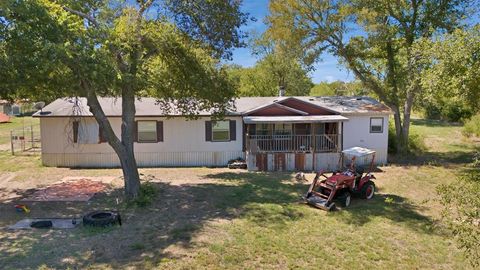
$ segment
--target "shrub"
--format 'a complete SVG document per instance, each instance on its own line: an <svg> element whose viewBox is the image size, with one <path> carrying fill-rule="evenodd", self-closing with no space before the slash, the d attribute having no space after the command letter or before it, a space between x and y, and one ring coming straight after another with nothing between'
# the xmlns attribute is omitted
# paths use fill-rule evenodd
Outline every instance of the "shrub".
<svg viewBox="0 0 480 270"><path fill-rule="evenodd" d="M393 154L397 153L398 149L397 148L397 141L396 137L395 128L391 121L390 120L388 131L388 153Z"/></svg>
<svg viewBox="0 0 480 270"><path fill-rule="evenodd" d="M469 118L472 117L473 113L472 109L467 106L464 103L456 101L458 102L448 102L443 108L442 112L443 118L451 122L459 122Z"/></svg>
<svg viewBox="0 0 480 270"><path fill-rule="evenodd" d="M452 100L442 101L442 100L437 103L425 102L421 105L423 109L425 117L428 119L437 120L443 120L451 122L460 122L470 118L474 113L472 109L463 102L459 101Z"/></svg>
<svg viewBox="0 0 480 270"><path fill-rule="evenodd" d="M427 150L427 147L424 141L423 137L418 134L414 133L411 131L410 130L409 143L409 151L413 153L421 153Z"/></svg>
<svg viewBox="0 0 480 270"><path fill-rule="evenodd" d="M442 111L440 107L435 104L431 103L428 103L423 105L424 113L425 118L433 120L440 120L442 117Z"/></svg>
<svg viewBox="0 0 480 270"><path fill-rule="evenodd" d="M409 139L409 152L415 153L419 153L423 152L427 150L427 148L422 137L418 134L415 133L410 130ZM397 145L397 141L394 124L393 126L390 121L389 129L388 146L388 153L391 154L396 154L398 151Z"/></svg>
<svg viewBox="0 0 480 270"><path fill-rule="evenodd" d="M474 169L462 176L454 183L447 185L441 185L436 189L440 196L441 202L444 207L442 214L443 218L447 225L447 227L455 237L459 245L463 250L473 266L476 267L480 266L480 209L480 169Z"/></svg>
<svg viewBox="0 0 480 270"><path fill-rule="evenodd" d="M157 194L157 190L155 186L150 182L146 182L142 184L141 183L139 194L137 198L131 201L130 201L129 205L132 206L143 207L147 206L151 204L155 198Z"/></svg>
<svg viewBox="0 0 480 270"><path fill-rule="evenodd" d="M480 114L477 114L471 118L465 123L463 133L467 136L476 136L480 137Z"/></svg>

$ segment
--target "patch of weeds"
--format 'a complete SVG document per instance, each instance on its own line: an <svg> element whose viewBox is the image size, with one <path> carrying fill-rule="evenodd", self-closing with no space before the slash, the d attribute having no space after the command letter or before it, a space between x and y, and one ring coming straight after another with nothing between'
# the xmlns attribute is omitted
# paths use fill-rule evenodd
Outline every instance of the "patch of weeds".
<svg viewBox="0 0 480 270"><path fill-rule="evenodd" d="M158 192L157 188L150 182L146 182L142 184L141 183L139 194L137 198L128 202L128 206L145 207L151 204L154 200Z"/></svg>
<svg viewBox="0 0 480 270"><path fill-rule="evenodd" d="M394 203L394 199L390 197L386 197L385 199L385 203L389 203L390 204Z"/></svg>
<svg viewBox="0 0 480 270"><path fill-rule="evenodd" d="M466 121L464 126L463 133L466 136L479 136L480 138L480 114L478 114L474 116L467 121Z"/></svg>
<svg viewBox="0 0 480 270"><path fill-rule="evenodd" d="M171 237L176 240L190 240L191 238L192 233L194 232L200 228L199 225L193 224L185 224L183 227L177 228L172 229L170 232Z"/></svg>
<svg viewBox="0 0 480 270"><path fill-rule="evenodd" d="M145 245L142 243L136 243L132 244L129 246L131 250L143 250L145 249Z"/></svg>

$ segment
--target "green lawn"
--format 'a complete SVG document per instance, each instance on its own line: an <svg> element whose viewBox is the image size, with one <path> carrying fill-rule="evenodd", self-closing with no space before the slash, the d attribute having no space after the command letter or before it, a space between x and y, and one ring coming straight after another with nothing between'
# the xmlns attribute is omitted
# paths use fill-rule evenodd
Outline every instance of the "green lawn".
<svg viewBox="0 0 480 270"><path fill-rule="evenodd" d="M68 231L0 232L0 269L53 268L60 269L73 268L115 269L119 268L162 269L472 269L444 227L440 215L442 207L437 200L436 185L455 181L455 175L463 169L464 163L479 146L461 136L461 127L431 121L415 120L411 129L424 136L429 149L425 155L428 161L394 164L381 168L382 172L376 172L378 193L372 201L354 200L349 208L334 212L326 212L301 204L299 198L306 190L308 183L297 183L289 173L251 173L239 170L196 168L160 168L142 169L141 173L149 177L159 193L151 205L145 208L132 208L123 203L114 205L121 191L117 188L89 203L45 203L32 205L32 215L50 216L79 214L91 209L106 208L119 208L124 216L124 226L103 230L79 229ZM79 170L41 167L38 157L12 157L3 154L0 158L0 167L16 175L9 185L17 185L16 192L22 193L30 185L40 186L56 181L65 175L121 175L120 170ZM0 227L22 217L10 209L12 202L0 202L0 212L8 214L0 216ZM306 177L311 180L314 176L310 174ZM22 163L21 167L14 167L18 163ZM120 187L121 181L115 187Z"/></svg>

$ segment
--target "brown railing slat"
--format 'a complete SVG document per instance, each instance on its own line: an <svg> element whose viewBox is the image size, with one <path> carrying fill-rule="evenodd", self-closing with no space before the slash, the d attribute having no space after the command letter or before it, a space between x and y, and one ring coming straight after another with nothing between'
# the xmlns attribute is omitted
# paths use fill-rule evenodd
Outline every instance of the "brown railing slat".
<svg viewBox="0 0 480 270"><path fill-rule="evenodd" d="M251 152L304 152L308 151L323 152L334 152L338 151L338 134L326 134L322 135L249 135L246 137L247 141L247 149Z"/></svg>

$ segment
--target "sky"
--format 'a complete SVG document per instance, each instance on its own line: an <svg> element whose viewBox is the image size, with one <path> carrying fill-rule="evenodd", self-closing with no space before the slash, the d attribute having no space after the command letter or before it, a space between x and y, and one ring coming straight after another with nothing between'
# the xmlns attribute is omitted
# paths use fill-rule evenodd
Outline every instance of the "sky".
<svg viewBox="0 0 480 270"><path fill-rule="evenodd" d="M345 68L338 64L336 58L328 54L324 54L319 62L315 66L315 70L309 74L315 84L324 81L330 82L338 80L346 81L350 81L354 80L354 75ZM256 21L249 21L246 25L242 27L243 31L249 32L253 31L260 34L266 30L266 26L263 19L268 15L268 0L244 0L242 6L242 11L249 13L250 17L256 18ZM234 50L232 63L240 65L244 67L249 67L254 66L257 60L256 56L252 55L249 48L238 48Z"/></svg>

